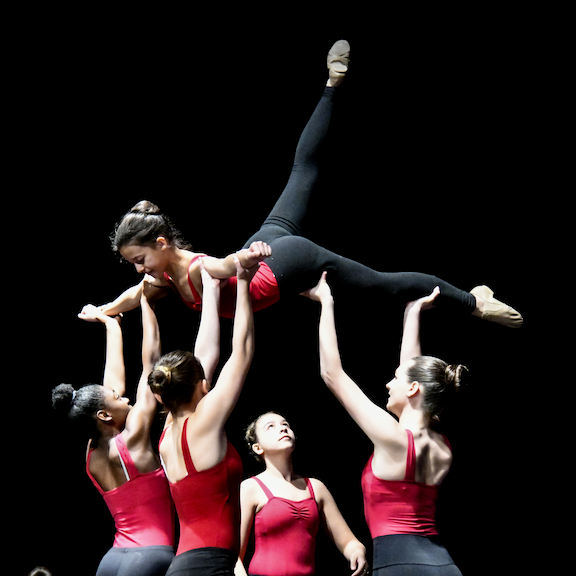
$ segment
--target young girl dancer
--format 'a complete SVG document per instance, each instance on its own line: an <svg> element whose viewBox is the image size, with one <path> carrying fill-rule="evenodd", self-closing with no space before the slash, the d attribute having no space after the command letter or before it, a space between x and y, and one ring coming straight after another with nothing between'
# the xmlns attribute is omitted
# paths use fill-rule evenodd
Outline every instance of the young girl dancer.
<svg viewBox="0 0 576 576"><path fill-rule="evenodd" d="M86 321L100 322L106 325L107 337L106 361L103 385L89 385L76 390L69 384L61 384L54 389L52 395L54 407L80 426L89 438L86 472L104 499L115 521L116 533L113 546L102 559L96 576L164 576L174 556L175 523L174 510L166 477L151 444L150 431L157 405L156 400L147 385L147 377L160 353L159 333L155 315L145 297L141 301L143 329L142 357L143 369L137 390L136 403L132 407L124 396L125 390L122 332L118 320L105 315L93 306L86 306L79 316Z"/></svg>
<svg viewBox="0 0 576 576"><path fill-rule="evenodd" d="M302 236L302 228L311 194L318 177L318 159L329 128L335 95L348 67L350 47L346 41L339 41L332 48L328 56L329 79L322 97L299 140L291 175L281 196L258 232L251 237L236 255L246 269L266 258L252 282L250 289L254 312L269 307L286 294L298 294L314 286L323 269L330 272L332 285L345 297L359 295L381 303L393 297L404 303L429 293L437 284L442 290L441 302L485 319L514 327L522 325L522 318L518 312L495 299L491 290L484 286L475 287L469 294L433 276L413 272L395 273L377 272L355 261L342 257L319 246ZM202 300L202 285L198 264L199 254L191 251L167 217L153 203L142 201L131 209L118 224L113 239L113 246L128 261L134 264L138 272L148 274L147 280L158 288L170 285L189 307L200 311ZM235 278L234 253L224 258L204 257L204 264L212 277L231 280L222 289L221 316L232 317L235 299ZM137 307L142 287L139 283L102 308L106 314L112 315ZM272 253L263 249L263 242L270 246Z"/></svg>
<svg viewBox="0 0 576 576"><path fill-rule="evenodd" d="M433 430L433 423L459 386L464 367L447 364L437 358L421 356L419 336L420 312L432 306L439 294L438 287L428 296L407 304L399 365L394 378L386 386L389 391L387 410L398 417L399 421L371 401L343 370L339 353L334 318L334 301L324 272L319 284L307 293L309 297L321 303L320 333L320 358L322 378L344 407L374 444L374 452L361 475L366 519L374 542L373 575L417 575L456 576L461 574L440 542L435 524L435 515L439 486L449 471L452 460L451 449L445 437Z"/></svg>
<svg viewBox="0 0 576 576"><path fill-rule="evenodd" d="M315 574L314 558L316 535L319 524L323 525L339 549L349 562L354 576L367 574L366 550L363 544L357 540L342 516L330 492L320 480L304 478L294 473L292 463L292 453L295 447L295 435L287 421L279 414L271 412L262 415L250 424L245 435L250 450L257 459L265 462L266 468L264 472L243 482L241 486L241 558L244 559L252 526L255 525L255 552L249 567L249 574L256 576L311 576Z"/></svg>
<svg viewBox="0 0 576 576"><path fill-rule="evenodd" d="M236 258L237 276L237 298L233 332L232 353L222 370L214 388L209 385L202 364L189 352L178 351L165 355L158 361L149 377L150 388L170 412L160 444L160 451L180 521L180 538L177 553L166 575L232 575L239 553L239 486L242 479L242 462L236 450L227 439L224 426L240 395L254 352L253 318L249 295L249 283L256 270L244 270ZM202 319L210 317L214 322L213 334L219 335L218 300L217 291L205 284Z"/></svg>

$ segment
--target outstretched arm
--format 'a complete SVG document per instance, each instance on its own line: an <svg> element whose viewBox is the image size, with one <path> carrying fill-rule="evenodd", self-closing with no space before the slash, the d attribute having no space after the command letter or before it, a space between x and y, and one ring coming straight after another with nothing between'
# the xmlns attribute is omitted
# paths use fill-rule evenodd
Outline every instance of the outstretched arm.
<svg viewBox="0 0 576 576"><path fill-rule="evenodd" d="M214 278L225 279L236 275L236 269L235 258L239 260L241 266L246 269L251 269L272 254L272 250L270 246L263 242L259 241L251 244L249 248L243 249L224 258L204 257L204 265L209 274Z"/></svg>
<svg viewBox="0 0 576 576"><path fill-rule="evenodd" d="M200 402L196 410L197 420L201 420L202 425L212 432L222 429L237 402L250 366L254 352L254 324L249 289L250 282L256 271L257 265L249 270L243 268L237 258L235 264L237 268L237 295L232 344L232 354L224 366L215 386Z"/></svg>
<svg viewBox="0 0 576 576"><path fill-rule="evenodd" d="M397 440L399 426L396 420L387 412L372 402L354 381L346 373L343 369L339 352L334 313L334 302L330 288L326 281L326 272L324 272L317 286L302 294L321 303L321 312L319 328L321 376L326 384L350 415L375 445Z"/></svg>
<svg viewBox="0 0 576 576"><path fill-rule="evenodd" d="M167 285L164 279L156 279L149 275L145 275L142 281L138 284L127 289L113 301L101 307L102 312L109 316L114 316L137 308L140 304L141 297L143 294L152 302L164 297L168 292Z"/></svg>
<svg viewBox="0 0 576 576"><path fill-rule="evenodd" d="M159 328L156 316L145 295L142 295L141 301L143 338L142 343L142 373L138 384L135 403L126 420L127 442L149 441L149 433L156 411L157 402L148 384L148 376L161 354L161 345Z"/></svg>
<svg viewBox="0 0 576 576"><path fill-rule="evenodd" d="M125 368L123 354L123 342L122 331L118 319L105 315L98 307L88 304L82 310L77 317L89 322L99 322L105 325L106 329L106 358L103 381L103 385L114 390L122 397L125 393L126 386L125 379Z"/></svg>
<svg viewBox="0 0 576 576"><path fill-rule="evenodd" d="M206 380L210 384L217 366L220 354L220 321L219 314L220 292L220 280L212 278L203 265L203 259L199 259L203 288L203 298L201 319L195 345L194 354L199 361L203 368Z"/></svg>
<svg viewBox="0 0 576 576"><path fill-rule="evenodd" d="M413 358L421 355L420 336L420 317L421 311L432 308L434 302L440 293L440 288L436 287L430 295L408 303L406 307L404 317L403 332L400 355L400 364Z"/></svg>

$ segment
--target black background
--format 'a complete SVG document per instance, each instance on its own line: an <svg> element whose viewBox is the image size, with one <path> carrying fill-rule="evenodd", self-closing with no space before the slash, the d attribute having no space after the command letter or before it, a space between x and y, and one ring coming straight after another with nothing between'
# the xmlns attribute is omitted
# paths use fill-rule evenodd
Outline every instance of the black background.
<svg viewBox="0 0 576 576"><path fill-rule="evenodd" d="M104 363L105 329L75 318L84 303L105 304L139 279L132 266L118 261L107 238L124 212L143 197L157 203L176 223L196 250L221 257L239 248L263 221L288 178L298 138L319 98L326 80L325 53L342 36L352 43L352 65L337 106L327 155L305 235L325 247L383 271L426 271L467 290L484 282L525 315L525 326L519 331L434 310L424 315L423 351L470 367L471 387L445 425L456 457L442 493L437 522L445 544L464 574L486 573L497 556L502 564L521 560L510 548L511 527L525 523L526 509L521 499L526 451L518 434L534 385L534 306L530 271L543 212L534 192L540 190L543 116L537 112L543 79L532 72L539 64L540 29L533 25L528 32L520 15L379 13L354 9L354 18L336 12L314 20L305 9L286 7L286 13L192 14L37 13L19 18L12 118L16 128L11 139L16 207L5 211L5 228L12 231L12 284L23 304L8 311L14 327L20 403L27 406L19 445L12 445L23 495L14 518L24 573L41 563L57 574L91 575L113 540L113 521L84 471L85 449L52 414L49 392L59 383L101 382ZM242 446L243 429L253 417L270 408L285 414L297 434L296 472L324 480L356 535L372 550L363 516L360 475L372 447L319 378L317 342L318 305L298 296L256 314L257 352L243 392L226 430L243 457L246 477L260 470ZM397 366L403 308L362 301L336 301L338 331L344 367L377 404L386 404L386 384ZM164 351L193 346L199 317L172 297L157 305ZM140 319L138 310L126 314L123 322L129 394L132 398L140 367ZM318 541L317 574L348 574L346 562L324 535ZM231 321L222 320L222 360L229 351Z"/></svg>

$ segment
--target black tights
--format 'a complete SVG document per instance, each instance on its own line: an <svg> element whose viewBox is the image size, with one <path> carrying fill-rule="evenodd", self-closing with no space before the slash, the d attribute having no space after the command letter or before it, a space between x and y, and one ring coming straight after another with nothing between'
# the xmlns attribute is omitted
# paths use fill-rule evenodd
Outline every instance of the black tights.
<svg viewBox="0 0 576 576"><path fill-rule="evenodd" d="M300 137L290 178L281 196L258 232L247 241L245 247L258 240L268 243L272 247L273 255L267 262L275 275L282 295L297 294L316 285L323 271L328 271L328 282L337 294L379 302L385 297L395 297L404 303L431 293L435 286L440 286L441 296L437 301L439 305L451 305L469 313L473 312L476 306L475 297L434 276L415 272L388 273L376 271L357 262L338 255L319 246L303 236L301 228L306 215L310 198L318 176L318 157L329 128L336 88L326 88L318 105Z"/></svg>

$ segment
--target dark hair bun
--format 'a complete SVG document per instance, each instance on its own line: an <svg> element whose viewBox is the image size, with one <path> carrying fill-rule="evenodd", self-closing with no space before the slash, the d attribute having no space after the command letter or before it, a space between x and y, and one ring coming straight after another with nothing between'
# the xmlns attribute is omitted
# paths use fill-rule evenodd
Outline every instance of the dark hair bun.
<svg viewBox="0 0 576 576"><path fill-rule="evenodd" d="M75 391L73 386L69 384L60 384L52 390L52 405L55 410L65 415L70 411L74 397L74 393Z"/></svg>
<svg viewBox="0 0 576 576"><path fill-rule="evenodd" d="M466 386L467 380L467 373L469 372L467 367L463 365L456 365L447 365L445 374L446 382L448 385L453 387L456 392L460 391Z"/></svg>
<svg viewBox="0 0 576 576"><path fill-rule="evenodd" d="M152 371L149 375L148 379L148 383L151 388L153 392L161 395L166 392L172 380L171 375L171 369L163 366L159 366Z"/></svg>
<svg viewBox="0 0 576 576"><path fill-rule="evenodd" d="M146 214L150 214L157 215L161 214L159 207L151 202L146 200L142 200L135 205L129 212L136 212Z"/></svg>

